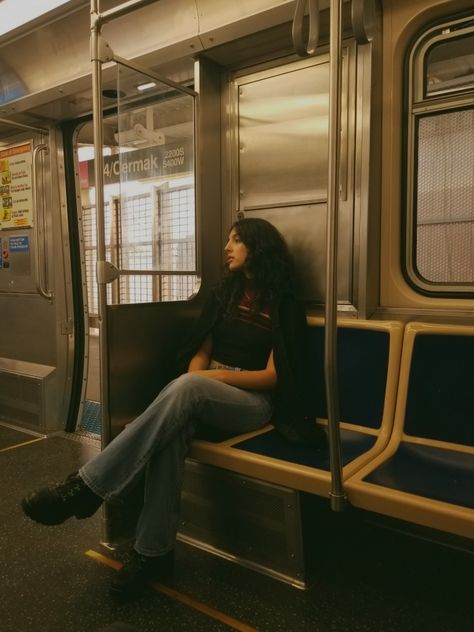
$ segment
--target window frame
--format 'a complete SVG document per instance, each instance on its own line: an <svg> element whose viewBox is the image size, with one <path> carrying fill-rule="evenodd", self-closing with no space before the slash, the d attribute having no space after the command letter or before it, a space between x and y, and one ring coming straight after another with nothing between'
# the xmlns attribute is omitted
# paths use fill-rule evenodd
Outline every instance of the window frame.
<svg viewBox="0 0 474 632"><path fill-rule="evenodd" d="M418 161L418 130L420 121L425 117L474 108L474 88L461 87L458 91L450 90L443 94L427 95L426 85L427 60L430 50L440 42L463 38L469 35L474 35L474 16L471 15L437 24L423 31L413 43L406 56L405 67L408 80L405 86L404 135L404 155L402 175L402 188L405 200L405 210L402 220L402 267L404 275L409 285L419 293L430 296L460 298L472 298L474 291L474 282L463 282L449 281L439 282L427 280L418 270L417 247L417 205L418 191L417 187L418 175L417 169Z"/></svg>

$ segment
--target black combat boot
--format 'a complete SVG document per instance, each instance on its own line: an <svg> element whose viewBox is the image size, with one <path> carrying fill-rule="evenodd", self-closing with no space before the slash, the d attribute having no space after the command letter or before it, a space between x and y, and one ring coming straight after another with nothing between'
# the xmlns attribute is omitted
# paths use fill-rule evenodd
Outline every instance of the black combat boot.
<svg viewBox="0 0 474 632"><path fill-rule="evenodd" d="M110 585L110 594L117 601L122 602L137 598L142 595L150 581L169 581L173 578L174 562L174 551L172 550L164 555L151 557L142 555L133 550L129 558L118 572L114 576Z"/></svg>
<svg viewBox="0 0 474 632"><path fill-rule="evenodd" d="M24 512L28 517L37 522L46 525L57 525L62 523L67 519L73 516L80 519L92 516L104 501L92 491L76 472L68 476L64 483L38 490L29 494L22 500L21 505Z"/></svg>

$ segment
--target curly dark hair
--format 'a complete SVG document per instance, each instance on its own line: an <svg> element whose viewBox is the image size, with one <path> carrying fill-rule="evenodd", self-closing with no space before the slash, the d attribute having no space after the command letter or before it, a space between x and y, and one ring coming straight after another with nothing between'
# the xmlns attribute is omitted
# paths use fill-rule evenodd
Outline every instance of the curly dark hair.
<svg viewBox="0 0 474 632"><path fill-rule="evenodd" d="M254 310L270 303L281 294L287 292L293 292L295 280L293 260L285 240L278 230L269 222L260 218L245 218L235 222L231 227L230 232L234 229L239 237L247 248L249 253L244 271L230 272L224 276L221 285L221 295L227 313L231 313L235 310L240 299L245 285L246 273L252 278L256 294L255 299Z"/></svg>

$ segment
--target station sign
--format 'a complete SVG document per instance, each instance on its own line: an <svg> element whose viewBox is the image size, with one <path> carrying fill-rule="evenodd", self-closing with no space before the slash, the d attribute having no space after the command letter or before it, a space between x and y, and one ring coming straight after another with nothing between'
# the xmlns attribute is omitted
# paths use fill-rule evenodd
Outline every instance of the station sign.
<svg viewBox="0 0 474 632"><path fill-rule="evenodd" d="M191 140L186 140L180 142L149 147L104 157L104 184L114 184L123 181L151 179L187 173L193 170L193 144ZM81 188L93 187L95 174L93 159L85 163L81 163ZM83 166L87 164L87 173Z"/></svg>

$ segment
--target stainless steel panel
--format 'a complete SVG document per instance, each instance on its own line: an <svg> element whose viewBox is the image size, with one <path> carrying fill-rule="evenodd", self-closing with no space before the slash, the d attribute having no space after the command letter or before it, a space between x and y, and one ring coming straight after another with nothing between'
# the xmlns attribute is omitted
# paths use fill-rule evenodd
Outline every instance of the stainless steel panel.
<svg viewBox="0 0 474 632"><path fill-rule="evenodd" d="M56 330L54 318L54 309L51 304L37 295L26 296L22 295L2 294L0 291L0 312L2 316L2 320L0 339L0 357L4 357L50 365L55 365L56 359L56 343L55 338Z"/></svg>
<svg viewBox="0 0 474 632"><path fill-rule="evenodd" d="M285 236L295 261L298 276L300 297L306 300L319 303L324 303L325 289L326 221L327 207L325 202L321 204L305 205L291 207L263 209L244 213L246 217L260 217L269 221ZM338 292L338 299L341 305L350 303L349 298L352 294L352 218L349 212L342 213L339 228L341 242L345 244L345 248L340 248L338 252L338 271L339 275Z"/></svg>
<svg viewBox="0 0 474 632"><path fill-rule="evenodd" d="M189 543L224 556L238 563L300 587L304 587L304 570L303 547L299 495L296 491L210 466L188 459L186 463L181 505L181 517L178 537Z"/></svg>
<svg viewBox="0 0 474 632"><path fill-rule="evenodd" d="M327 55L323 53L315 58L264 68L235 78L231 87L229 109L233 113L229 144L231 181L230 195L234 213L241 212L247 217L258 216L267 219L278 227L287 240L294 256L301 282L301 294L305 299L320 304L324 303L325 292L328 113L329 68ZM338 301L345 309L353 304L354 262L354 179L352 169L354 159L355 83L355 50L348 44L344 50L341 150L341 193L339 227L338 276Z"/></svg>
<svg viewBox="0 0 474 632"><path fill-rule="evenodd" d="M327 177L328 90L329 86L328 63L325 59L308 67L285 68L284 73L267 76L258 76L255 80L239 81L239 145L240 167L240 210L265 206L321 201L326 200Z"/></svg>

